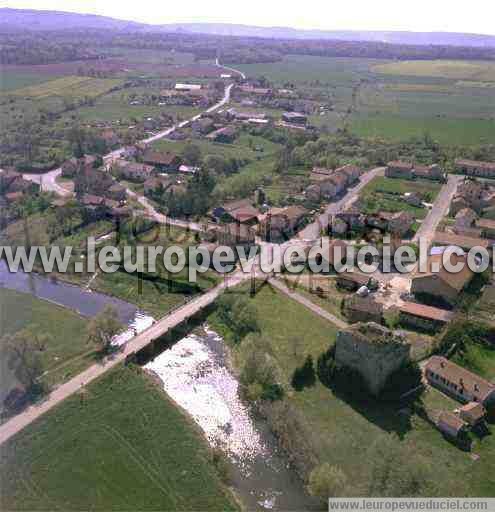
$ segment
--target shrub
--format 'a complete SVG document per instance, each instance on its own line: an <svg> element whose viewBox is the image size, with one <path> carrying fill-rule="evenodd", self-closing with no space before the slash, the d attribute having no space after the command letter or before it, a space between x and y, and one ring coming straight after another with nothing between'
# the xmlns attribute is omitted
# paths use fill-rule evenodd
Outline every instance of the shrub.
<svg viewBox="0 0 495 512"><path fill-rule="evenodd" d="M291 382L293 388L300 391L306 387L310 387L315 385L316 380L315 373L312 356L308 355L304 363L301 367L296 368L293 374Z"/></svg>

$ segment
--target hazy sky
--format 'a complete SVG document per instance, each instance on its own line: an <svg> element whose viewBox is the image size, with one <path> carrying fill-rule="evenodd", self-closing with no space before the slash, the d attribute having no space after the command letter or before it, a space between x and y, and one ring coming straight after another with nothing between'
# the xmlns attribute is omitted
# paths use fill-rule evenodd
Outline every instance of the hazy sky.
<svg viewBox="0 0 495 512"><path fill-rule="evenodd" d="M491 0L348 0L341 1L323 0L311 0L304 2L293 0L165 0L158 1L144 0L134 1L130 0L0 0L0 6L7 7L46 9L98 14L155 24L193 21L238 23L265 26L287 26L299 28L379 30L448 31L495 34L495 2Z"/></svg>

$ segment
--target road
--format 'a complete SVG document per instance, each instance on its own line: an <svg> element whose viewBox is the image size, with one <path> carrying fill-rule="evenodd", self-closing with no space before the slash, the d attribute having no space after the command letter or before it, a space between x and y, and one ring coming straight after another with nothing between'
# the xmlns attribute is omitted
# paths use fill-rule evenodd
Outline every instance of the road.
<svg viewBox="0 0 495 512"><path fill-rule="evenodd" d="M62 173L61 167L43 174L23 174L23 177L28 180L42 185L42 190L53 192L61 196L69 197L73 194L59 185L56 180ZM193 117L169 128L153 135L141 141L141 143L148 144L167 136L176 130L184 127L200 118L202 114L198 114ZM234 83L230 83L225 88L224 95L219 102L205 110L205 113L211 113L225 105L229 102L231 93ZM104 162L108 163L120 157L126 148L122 147L112 151L103 157ZM245 78L244 74L240 73ZM231 70L231 68L225 68Z"/></svg>
<svg viewBox="0 0 495 512"><path fill-rule="evenodd" d="M377 176L383 176L385 168L379 167L371 170L361 175L359 183L352 188L348 190L346 194L339 200L328 205L324 213L319 216L314 222L306 226L298 235L300 239L309 240L315 240L321 237L321 230L328 227L329 221L332 215L342 211L356 200L359 194L364 187Z"/></svg>
<svg viewBox="0 0 495 512"><path fill-rule="evenodd" d="M236 69L226 66L220 64L218 58L216 58L215 64L216 66L235 73L237 74L244 80L246 79L246 75L242 72Z"/></svg>
<svg viewBox="0 0 495 512"><path fill-rule="evenodd" d="M46 399L39 404L33 405L0 426L0 445L19 432L28 425L70 396L80 391L85 386L102 375L115 366L124 362L126 358L146 347L151 341L158 338L207 306L216 300L219 295L228 287L236 286L249 277L244 274L238 273L230 276L219 285L206 293L192 300L169 313L140 334L129 341L120 352L108 357L101 363L93 365L67 382L54 389Z"/></svg>
<svg viewBox="0 0 495 512"><path fill-rule="evenodd" d="M23 178L25 179L41 185L41 189L44 191L51 191L61 196L66 197L72 196L72 193L57 183L56 180L61 174L61 167L58 168L43 174L31 174L27 173L23 174Z"/></svg>
<svg viewBox="0 0 495 512"><path fill-rule="evenodd" d="M272 277L268 281L272 286L284 294L302 305L317 315L329 321L335 325L340 329L346 329L350 325L329 312L320 307L299 293L289 288L281 281Z"/></svg>
<svg viewBox="0 0 495 512"><path fill-rule="evenodd" d="M458 175L448 175L447 183L443 186L436 198L430 211L421 224L414 237L413 241L417 243L420 239L420 238L427 241L428 247L430 246L439 223L447 213L452 199L455 194L458 185L465 177Z"/></svg>

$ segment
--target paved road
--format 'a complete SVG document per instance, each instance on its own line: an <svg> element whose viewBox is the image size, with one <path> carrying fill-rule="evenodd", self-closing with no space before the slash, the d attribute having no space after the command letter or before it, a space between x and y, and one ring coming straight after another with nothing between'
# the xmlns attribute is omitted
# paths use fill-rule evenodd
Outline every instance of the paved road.
<svg viewBox="0 0 495 512"><path fill-rule="evenodd" d="M43 174L23 174L23 177L28 180L42 185L42 190L54 192L61 196L69 197L73 195L72 193L59 185L56 180L61 174L61 167ZM148 144L165 137L180 128L184 127L200 118L202 114L198 114L193 117L158 133L141 141L143 144ZM225 87L224 96L219 102L207 109L205 112L210 113L220 108L229 102L232 89L234 85L232 82ZM103 157L104 162L107 163L120 157L124 151L124 146L112 151ZM225 69L233 70L230 67Z"/></svg>
<svg viewBox="0 0 495 512"><path fill-rule="evenodd" d="M449 175L446 185L445 183L437 196L437 197L430 211L421 224L413 239L414 242L418 242L420 238L427 241L428 247L429 247L433 239L436 230L443 217L447 214L450 204L459 184L464 178L463 176L455 175Z"/></svg>
<svg viewBox="0 0 495 512"><path fill-rule="evenodd" d="M239 75L242 79L246 79L246 75L242 72L236 69L226 66L220 64L218 58L216 58L215 65L224 69L235 73Z"/></svg>
<svg viewBox="0 0 495 512"><path fill-rule="evenodd" d="M375 168L363 174L360 178L360 182L352 188L348 190L346 194L339 200L328 205L324 213L319 216L315 221L307 226L301 231L299 233L299 238L307 240L314 240L320 238L322 229L328 227L330 217L343 210L353 202L356 200L361 190L371 181L378 176L383 176L385 167L378 167L380 168Z"/></svg>
<svg viewBox="0 0 495 512"><path fill-rule="evenodd" d="M110 369L124 362L127 357L147 346L153 340L159 337L213 302L226 288L237 285L250 276L238 273L230 276L219 285L206 293L194 299L171 312L127 343L122 350L111 357L106 358L101 364L95 364L51 392L47 399L39 404L31 406L27 409L0 426L0 445L68 397L79 391L84 386L101 376Z"/></svg>
<svg viewBox="0 0 495 512"><path fill-rule="evenodd" d="M58 184L56 180L61 174L61 167L58 168L43 174L31 174L27 173L23 174L24 179L31 181L35 183L40 184L43 191L51 191L56 193L61 196L67 197L72 196L71 192Z"/></svg>
<svg viewBox="0 0 495 512"><path fill-rule="evenodd" d="M299 293L289 288L281 281L271 277L268 281L272 286L287 296L301 304L314 313L336 325L340 329L344 329L350 325L317 305Z"/></svg>

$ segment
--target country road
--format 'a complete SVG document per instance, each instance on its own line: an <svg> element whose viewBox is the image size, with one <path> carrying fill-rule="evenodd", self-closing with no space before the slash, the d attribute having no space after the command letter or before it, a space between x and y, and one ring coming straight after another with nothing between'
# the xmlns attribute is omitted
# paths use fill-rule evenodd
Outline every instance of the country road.
<svg viewBox="0 0 495 512"><path fill-rule="evenodd" d="M126 358L144 348L153 340L158 338L162 335L215 301L220 294L225 289L239 284L251 276L241 273L237 273L228 277L220 284L214 288L170 312L165 316L128 342L120 352L108 357L100 364L94 364L75 377L53 390L45 400L38 404L33 405L0 426L0 445L68 397L78 392L86 385L96 379L115 366L124 362Z"/></svg>
<svg viewBox="0 0 495 512"><path fill-rule="evenodd" d="M43 191L50 191L62 196L69 197L73 194L61 186L56 181L61 174L62 170L60 167L43 174L34 174L26 173L22 175L25 179L41 185ZM202 117L200 113L187 120L185 120L173 126L155 134L139 142L149 144L165 137L180 128L184 127ZM204 113L210 113L220 108L229 102L231 93L234 83L230 83L225 88L224 95L222 99L214 105L205 110ZM125 148L121 147L103 156L104 163L107 163L121 156ZM245 75L239 71L240 75L245 79ZM225 68L231 71L232 68Z"/></svg>
<svg viewBox="0 0 495 512"><path fill-rule="evenodd" d="M426 240L429 247L433 239L436 230L442 218L446 215L453 197L457 189L458 184L464 179L464 176L458 175L449 175L447 182L442 188L436 198L430 211L421 224L412 241L417 242L421 239Z"/></svg>
<svg viewBox="0 0 495 512"><path fill-rule="evenodd" d="M300 239L309 240L314 240L320 237L322 228L323 229L328 226L331 216L341 211L354 202L363 188L376 177L384 174L384 167L377 167L361 175L359 183L347 191L343 197L337 201L328 205L324 213L319 216L314 222L306 226L298 235Z"/></svg>

